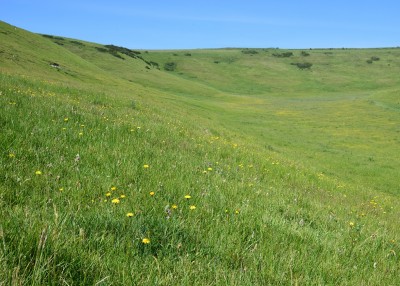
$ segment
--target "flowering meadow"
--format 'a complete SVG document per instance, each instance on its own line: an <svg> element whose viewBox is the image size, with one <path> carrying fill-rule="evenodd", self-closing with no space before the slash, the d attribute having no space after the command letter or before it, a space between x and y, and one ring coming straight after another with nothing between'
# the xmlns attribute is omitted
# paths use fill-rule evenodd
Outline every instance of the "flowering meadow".
<svg viewBox="0 0 400 286"><path fill-rule="evenodd" d="M253 128L270 124L284 129L285 117L290 117L305 101L292 106L292 113L282 113L272 122L263 121L245 128L233 117L243 112L245 99L232 99L224 105L226 112L222 115L215 111L226 101L217 96L213 99L205 92L206 102L197 98L163 90L107 76L100 71L91 78L75 78L73 74L85 73L71 63L70 72L54 71L56 75L44 79L46 68L37 60L38 70L23 73L20 66L14 70L11 63L0 55L5 67L0 71L0 285L344 285L396 285L400 269L399 195L396 191L397 177L387 182L390 192L375 188L374 183L361 185L363 179L356 174L334 173L325 170L337 168L340 160L330 160L312 165L311 153L303 153L289 144L281 148L259 143L263 140ZM24 37L53 47L55 58L64 48L38 35L28 34ZM161 83L171 81L174 77L164 71L150 71L158 74ZM398 123L398 110L387 115L392 122ZM306 132L307 121L297 125L297 132ZM361 139L368 127L360 123L358 133ZM313 146L314 142L294 141L293 145ZM108 61L123 61L110 55L102 55ZM271 131L271 140L278 140L278 133ZM371 120L386 120L383 113ZM200 90L198 83L193 82L194 93ZM399 140L388 131L388 139ZM395 154L395 145L387 148ZM354 161L343 163L344 169ZM315 108L324 108L325 101ZM259 99L247 100L252 104Z"/></svg>

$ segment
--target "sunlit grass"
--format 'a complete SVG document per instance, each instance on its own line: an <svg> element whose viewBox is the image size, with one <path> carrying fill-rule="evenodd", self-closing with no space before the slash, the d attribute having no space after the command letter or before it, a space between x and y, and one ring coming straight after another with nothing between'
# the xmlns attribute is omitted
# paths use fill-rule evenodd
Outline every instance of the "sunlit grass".
<svg viewBox="0 0 400 286"><path fill-rule="evenodd" d="M0 268L0 285L112 285L271 285L396 285L400 266L398 179L398 128L397 73L382 69L389 63L396 68L396 50L373 50L383 58L370 72L362 66L361 73L354 73L371 51L309 51L315 59L313 72L293 70L290 61L272 58L268 49L255 56L243 55L240 50L193 51L192 57L169 56L179 62L173 74L152 69L140 74L140 65L132 60L123 61L109 55L101 65L102 54L93 54L94 47L71 50L83 57L62 56L63 47L55 46L41 36L25 34L14 41L7 41L6 52L10 45L18 45L25 53L29 47L22 40L28 39L49 49L48 55L63 58L72 72L56 74L46 70L48 64L35 64L35 49L30 50L31 58L25 69L36 68L22 77L24 68L6 59L0 74ZM171 60L166 52L149 52L147 56L160 62ZM362 79L369 72L379 80L375 83ZM27 61L26 54L21 52L19 63ZM116 64L110 71L102 70L109 64ZM253 78L258 72L269 79Z"/></svg>
<svg viewBox="0 0 400 286"><path fill-rule="evenodd" d="M386 195L371 196L369 192L360 192L352 186L346 187L322 173L314 174L269 152L245 147L242 143L230 142L197 129L191 123L172 125L169 120L153 122L151 111L132 110L121 114L112 108L93 106L90 99L83 96L79 102L63 91L34 95L26 90L45 89L46 84L2 75L2 103L4 108L1 117L4 132L2 138L2 185L1 190L2 214L1 235L3 242L1 262L7 270L1 274L2 281L45 284L51 281L83 281L90 284L105 279L125 284L154 282L159 276L165 284L177 279L189 282L191 276L197 284L211 283L252 284L313 281L317 283L347 284L356 281L375 284L382 279L381 272L385 272L385 281L394 281L398 263L397 203ZM157 265L162 265L172 276L151 271ZM131 133L130 129L138 124L144 127ZM130 269L143 274L136 277Z"/></svg>

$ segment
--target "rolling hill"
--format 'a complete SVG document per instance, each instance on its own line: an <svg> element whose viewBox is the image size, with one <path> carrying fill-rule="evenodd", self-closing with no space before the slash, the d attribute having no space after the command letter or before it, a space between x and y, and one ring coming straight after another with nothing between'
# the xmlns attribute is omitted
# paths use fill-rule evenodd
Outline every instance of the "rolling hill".
<svg viewBox="0 0 400 286"><path fill-rule="evenodd" d="M0 238L2 245L0 252L0 285L102 284L137 285L177 283L181 285L262 285L268 284L395 285L399 268L399 228L400 110L400 48L291 50L234 48L230 49L146 51L34 33L0 22L0 93L1 115Z"/></svg>

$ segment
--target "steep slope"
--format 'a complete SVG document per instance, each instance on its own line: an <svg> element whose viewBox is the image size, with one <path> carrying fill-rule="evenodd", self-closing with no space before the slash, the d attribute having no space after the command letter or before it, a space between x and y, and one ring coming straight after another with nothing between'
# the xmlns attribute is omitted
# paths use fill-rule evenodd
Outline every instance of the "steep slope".
<svg viewBox="0 0 400 286"><path fill-rule="evenodd" d="M44 37L7 24L0 21L0 51L1 71L8 73L16 73L34 78L50 81L61 82L69 85L80 86L90 86L104 84L104 88L122 84L123 82L120 78L116 77L76 54L71 52L64 48L62 43L55 43L49 39L56 39L67 42L74 41L57 37ZM140 62L139 65L144 66L144 62Z"/></svg>

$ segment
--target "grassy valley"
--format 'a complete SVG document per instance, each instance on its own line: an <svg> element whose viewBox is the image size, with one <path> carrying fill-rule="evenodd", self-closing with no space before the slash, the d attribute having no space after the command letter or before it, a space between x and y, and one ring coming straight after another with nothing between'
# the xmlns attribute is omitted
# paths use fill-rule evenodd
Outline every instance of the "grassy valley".
<svg viewBox="0 0 400 286"><path fill-rule="evenodd" d="M320 50L232 49L169 51L133 51L125 48L33 33L0 22L0 167L0 268L0 285L267 285L396 285L399 269L399 208L400 78L400 49Z"/></svg>

